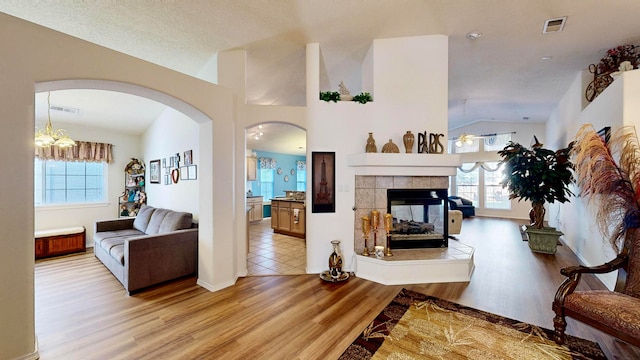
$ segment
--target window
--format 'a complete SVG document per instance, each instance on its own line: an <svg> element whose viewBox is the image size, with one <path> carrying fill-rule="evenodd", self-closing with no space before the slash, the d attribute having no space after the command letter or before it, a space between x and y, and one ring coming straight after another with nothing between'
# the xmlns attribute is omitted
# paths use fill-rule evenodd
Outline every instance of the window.
<svg viewBox="0 0 640 360"><path fill-rule="evenodd" d="M494 169L498 167L499 162L486 162L483 169L484 177L484 182L485 202L484 207L490 209L511 209L511 203L507 189L502 188L500 184L504 177L503 168L504 170L504 165L499 166L498 170L494 171L489 171L484 169Z"/></svg>
<svg viewBox="0 0 640 360"><path fill-rule="evenodd" d="M504 148L508 142L512 140L512 133L507 133L505 134L499 134L491 136L484 138L484 152L496 152Z"/></svg>
<svg viewBox="0 0 640 360"><path fill-rule="evenodd" d="M479 169L477 168L469 172L464 172L457 168L456 185L456 195L465 198L472 201L474 206L478 206L479 176ZM470 170L475 165L472 163L462 163L462 169L466 171Z"/></svg>
<svg viewBox="0 0 640 360"><path fill-rule="evenodd" d="M81 203L93 203L106 201L106 163L102 162L87 162L81 161L71 162L51 160L41 160L35 157L34 162L34 205Z"/></svg>
<svg viewBox="0 0 640 360"><path fill-rule="evenodd" d="M260 169L260 193L263 197L263 199L272 199L274 196L274 174L275 170L270 168L264 169Z"/></svg>
<svg viewBox="0 0 640 360"><path fill-rule="evenodd" d="M306 191L306 170L298 170L297 173L296 178L297 176L296 182L297 180L297 186L296 190L299 191Z"/></svg>

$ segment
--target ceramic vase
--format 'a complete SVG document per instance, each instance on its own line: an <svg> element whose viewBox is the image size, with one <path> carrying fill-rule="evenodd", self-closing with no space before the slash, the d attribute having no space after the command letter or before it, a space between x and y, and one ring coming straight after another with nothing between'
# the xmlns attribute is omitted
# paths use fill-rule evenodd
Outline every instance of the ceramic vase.
<svg viewBox="0 0 640 360"><path fill-rule="evenodd" d="M403 141L406 151L406 153L412 153L412 149L414 144L415 138L414 134L411 133L411 131L407 131L405 135L403 137Z"/></svg>
<svg viewBox="0 0 640 360"><path fill-rule="evenodd" d="M341 241L335 240L330 242L333 246L333 251L329 258L329 272L333 280L339 279L342 274L342 269L343 261L339 245Z"/></svg>
<svg viewBox="0 0 640 360"><path fill-rule="evenodd" d="M399 153L399 149L397 145L393 143L392 139L389 139L389 142L384 145L382 149L382 153Z"/></svg>
<svg viewBox="0 0 640 360"><path fill-rule="evenodd" d="M367 140L366 149L366 153L375 153L377 152L377 148L375 143L375 139L373 137L371 131Z"/></svg>

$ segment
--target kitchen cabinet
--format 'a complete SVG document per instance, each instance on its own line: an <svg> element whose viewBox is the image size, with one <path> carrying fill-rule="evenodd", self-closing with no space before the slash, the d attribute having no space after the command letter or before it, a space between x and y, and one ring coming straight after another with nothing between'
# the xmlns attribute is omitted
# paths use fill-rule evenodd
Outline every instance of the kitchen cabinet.
<svg viewBox="0 0 640 360"><path fill-rule="evenodd" d="M295 202L291 202L290 221L290 228L291 232L300 235L305 236L305 208L304 203Z"/></svg>
<svg viewBox="0 0 640 360"><path fill-rule="evenodd" d="M271 203L272 212L271 216L271 225L274 232L304 238L306 237L305 206L304 202L300 201L278 200L272 200Z"/></svg>
<svg viewBox="0 0 640 360"><path fill-rule="evenodd" d="M257 157L252 156L248 156L246 161L247 167L247 181L253 181L257 180Z"/></svg>
<svg viewBox="0 0 640 360"><path fill-rule="evenodd" d="M253 197L247 197L247 207L249 207L248 217L250 222L257 222L263 220L263 196L255 196Z"/></svg>
<svg viewBox="0 0 640 360"><path fill-rule="evenodd" d="M277 201L273 201L272 199L271 204L271 228L275 230L276 229L278 228L279 212L279 202Z"/></svg>

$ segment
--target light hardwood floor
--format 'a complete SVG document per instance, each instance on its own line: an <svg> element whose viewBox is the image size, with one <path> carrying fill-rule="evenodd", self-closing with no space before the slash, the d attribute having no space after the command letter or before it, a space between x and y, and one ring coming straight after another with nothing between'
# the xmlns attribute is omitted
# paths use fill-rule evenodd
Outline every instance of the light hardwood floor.
<svg viewBox="0 0 640 360"><path fill-rule="evenodd" d="M197 286L193 276L151 288L128 298L119 282L89 253L80 255L37 261L35 269L36 293L36 332L39 340L41 359L336 359L403 286L386 286L354 277L343 283L336 284L324 282L316 275L274 276L257 276L242 278L232 287L213 293ZM564 278L558 273L561 267L577 264L578 260L566 246L559 247L556 255L533 254L521 239L516 221L474 218L464 220L460 241L476 248L475 257L476 269L469 283L454 283L407 285L406 288L551 329L553 315L551 304L556 288ZM599 342L610 359L640 358L640 350L569 319L568 333ZM593 277L588 277L582 288L602 289L602 284Z"/></svg>

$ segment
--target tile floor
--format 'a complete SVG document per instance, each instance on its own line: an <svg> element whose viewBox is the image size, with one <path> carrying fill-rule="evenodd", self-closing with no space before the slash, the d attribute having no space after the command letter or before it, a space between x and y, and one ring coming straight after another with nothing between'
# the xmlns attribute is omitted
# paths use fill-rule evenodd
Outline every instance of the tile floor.
<svg viewBox="0 0 640 360"><path fill-rule="evenodd" d="M261 221L250 225L249 234L249 253L247 257L248 276L275 275L298 275L306 273L306 243L304 239L294 237L280 234L275 234L271 228L271 218L266 218Z"/></svg>

